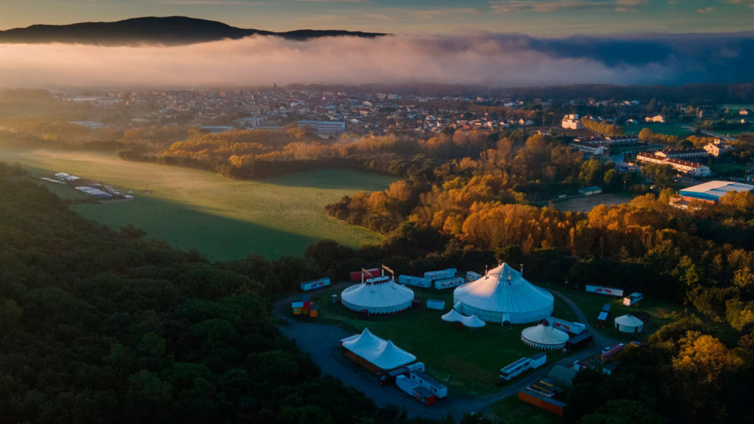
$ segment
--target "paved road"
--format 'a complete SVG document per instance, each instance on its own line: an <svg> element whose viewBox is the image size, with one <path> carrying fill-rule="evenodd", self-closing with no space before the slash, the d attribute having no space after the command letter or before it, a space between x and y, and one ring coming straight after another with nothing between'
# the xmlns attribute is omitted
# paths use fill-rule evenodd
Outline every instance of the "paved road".
<svg viewBox="0 0 754 424"><path fill-rule="evenodd" d="M324 374L340 379L345 383L363 392L379 406L395 405L405 409L408 415L428 418L441 419L451 414L458 422L465 413L482 411L499 401L517 394L519 390L545 377L554 366L559 365L570 366L574 361L584 359L600 352L603 347L615 345L617 341L603 336L595 332L582 312L566 295L554 290L550 290L554 295L564 300L574 311L580 320L595 337L595 345L587 349L575 353L543 367L508 385L497 393L475 398L450 395L447 399L431 407L425 406L392 386L380 386L373 375L344 358L339 349L339 340L352 335L341 328L323 324L301 322L289 319L287 313L290 303L296 300L300 295L296 294L279 300L275 303L273 311L275 316L289 323L279 328L286 336L296 341L301 350L309 354L320 367ZM341 283L336 285L345 287L349 283Z"/></svg>

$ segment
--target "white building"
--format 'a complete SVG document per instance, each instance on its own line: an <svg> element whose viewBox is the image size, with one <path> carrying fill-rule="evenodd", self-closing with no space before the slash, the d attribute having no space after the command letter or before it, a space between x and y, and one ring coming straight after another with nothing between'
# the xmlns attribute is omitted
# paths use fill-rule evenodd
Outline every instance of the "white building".
<svg viewBox="0 0 754 424"><path fill-rule="evenodd" d="M616 329L622 332L627 333L638 333L642 331L644 323L639 319L631 315L624 315L619 317L615 318L614 324Z"/></svg>
<svg viewBox="0 0 754 424"><path fill-rule="evenodd" d="M580 121L578 114L569 114L564 117L561 123L562 128L566 129L579 130L584 128Z"/></svg>
<svg viewBox="0 0 754 424"><path fill-rule="evenodd" d="M324 136L339 135L345 132L346 126L345 121L313 121L303 120L298 122L298 126L301 128L310 128L315 130L319 136Z"/></svg>
<svg viewBox="0 0 754 424"><path fill-rule="evenodd" d="M678 159L665 158L649 153L639 153L637 156L637 161L643 163L649 163L663 165L671 165L677 172L697 177L706 177L711 175L712 173L709 167L695 162L686 161Z"/></svg>
<svg viewBox="0 0 754 424"><path fill-rule="evenodd" d="M475 315L486 322L518 324L537 322L551 315L554 305L554 296L547 291L532 284L523 278L522 274L505 263L490 271L481 278L475 281L456 288L454 292L454 304L458 312L468 315Z"/></svg>
<svg viewBox="0 0 754 424"><path fill-rule="evenodd" d="M713 143L709 143L704 146L704 150L711 156L718 157L729 151L733 150L733 147L725 143L722 140L718 139Z"/></svg>
<svg viewBox="0 0 754 424"><path fill-rule="evenodd" d="M662 115L656 115L654 116L645 118L645 121L649 123L659 123L663 124L667 123L666 118Z"/></svg>
<svg viewBox="0 0 754 424"><path fill-rule="evenodd" d="M608 154L608 147L602 143L582 142L578 142L574 141L574 142L569 143L569 146L574 148L586 154L593 156L600 156Z"/></svg>

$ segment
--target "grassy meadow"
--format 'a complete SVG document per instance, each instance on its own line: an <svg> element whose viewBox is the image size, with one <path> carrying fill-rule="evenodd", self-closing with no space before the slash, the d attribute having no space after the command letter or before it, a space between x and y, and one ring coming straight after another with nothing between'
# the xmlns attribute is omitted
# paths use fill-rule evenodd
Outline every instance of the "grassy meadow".
<svg viewBox="0 0 754 424"><path fill-rule="evenodd" d="M383 190L396 179L379 175L340 170L326 170L289 175L264 181L235 181L210 172L184 168L123 161L111 154L42 150L19 150L0 147L0 161L21 163L36 176L49 176L58 171L82 176L133 193L135 200L97 204L78 204L71 207L84 216L117 229L129 224L145 230L148 238L164 240L177 248L187 250L194 248L212 260L234 260L256 253L272 260L286 255L300 255L308 245L325 237L351 247L380 242L381 236L371 231L334 220L326 215L324 206L353 192ZM51 183L42 183L62 198L74 199L82 196L71 188Z"/></svg>
<svg viewBox="0 0 754 424"><path fill-rule="evenodd" d="M638 135L643 128L648 128L657 134L684 136L692 135L694 131L680 124L640 124L636 125L632 125L626 126L626 135Z"/></svg>
<svg viewBox="0 0 754 424"><path fill-rule="evenodd" d="M358 314L331 300L333 294L340 295L343 287L327 289L312 293L312 300L319 305L319 321L335 325L356 333L367 327L375 334L385 339L393 340L398 346L410 352L426 365L431 374L445 383L455 394L484 395L499 391L499 369L525 356L530 356L540 351L525 346L520 339L521 331L530 325L503 326L489 323L480 329L455 328L454 324L444 322L439 317L450 310L452 303L453 289L440 290L413 288L416 298L424 303L428 299L444 300L446 308L443 312L424 308L408 310L395 315L375 316L362 320L358 318ZM556 298L554 316L570 320L577 319L571 309L560 299ZM548 361L560 359L563 353L548 351Z"/></svg>

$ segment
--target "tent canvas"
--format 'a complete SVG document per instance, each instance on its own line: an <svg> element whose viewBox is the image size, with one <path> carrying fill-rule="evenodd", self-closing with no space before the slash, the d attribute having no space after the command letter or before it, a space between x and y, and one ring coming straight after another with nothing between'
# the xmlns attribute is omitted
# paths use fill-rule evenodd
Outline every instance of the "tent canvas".
<svg viewBox="0 0 754 424"><path fill-rule="evenodd" d="M391 341L387 341L376 336L366 328L361 334L355 335L342 340L342 346L348 350L379 368L385 370L390 370L415 362L417 357L398 347Z"/></svg>
<svg viewBox="0 0 754 424"><path fill-rule="evenodd" d="M486 324L483 320L479 319L476 315L473 315L469 317L464 317L461 319L461 323L465 326L471 328L480 328L485 326Z"/></svg>
<svg viewBox="0 0 754 424"><path fill-rule="evenodd" d="M458 288L454 292L454 301L456 309L466 314L472 314L487 322L502 323L504 317L508 318L511 324L517 324L537 322L551 315L554 307L554 298L552 294L545 290L532 284L523 278L520 272L513 269L505 263L490 271L481 278Z"/></svg>
<svg viewBox="0 0 754 424"><path fill-rule="evenodd" d="M443 315L442 315L441 319L446 322L461 322L461 320L465 317L454 310L453 308L451 311Z"/></svg>
<svg viewBox="0 0 754 424"><path fill-rule="evenodd" d="M555 350L562 349L570 337L565 331L557 329L544 322L536 326L524 329L521 334L521 340L527 345L538 349L549 350Z"/></svg>
<svg viewBox="0 0 754 424"><path fill-rule="evenodd" d="M359 284L354 285L345 289L341 295L341 301L343 305L352 310L356 311L367 310L371 314L384 314L398 312L410 308L414 297L414 292L410 289L404 286L397 284L388 277L378 277Z"/></svg>

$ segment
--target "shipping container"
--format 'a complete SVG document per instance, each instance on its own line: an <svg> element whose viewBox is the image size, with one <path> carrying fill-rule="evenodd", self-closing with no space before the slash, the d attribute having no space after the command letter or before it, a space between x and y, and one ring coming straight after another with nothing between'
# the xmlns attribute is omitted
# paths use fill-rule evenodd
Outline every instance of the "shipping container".
<svg viewBox="0 0 754 424"><path fill-rule="evenodd" d="M293 308L293 314L296 315L301 315L303 310L302 308Z"/></svg>
<svg viewBox="0 0 754 424"><path fill-rule="evenodd" d="M608 312L602 311L598 316L597 322L597 326L603 328L605 327L608 316Z"/></svg>
<svg viewBox="0 0 754 424"><path fill-rule="evenodd" d="M564 403L551 398L546 397L530 391L521 390L517 393L520 400L557 415L562 416L567 405Z"/></svg>
<svg viewBox="0 0 754 424"><path fill-rule="evenodd" d="M593 345L594 341L592 334L585 332L578 335L571 337L566 343L566 349L570 351L576 350Z"/></svg>
<svg viewBox="0 0 754 424"><path fill-rule="evenodd" d="M545 318L549 324L554 328L560 329L572 334L578 335L584 332L586 328L584 324L573 322L568 321L557 318L551 317Z"/></svg>
<svg viewBox="0 0 754 424"><path fill-rule="evenodd" d="M331 285L330 278L322 278L320 279L314 280L300 283L301 290L305 291L309 291L323 288Z"/></svg>
<svg viewBox="0 0 754 424"><path fill-rule="evenodd" d="M318 316L318 310L314 309L313 308L310 312L309 316L312 318L317 318Z"/></svg>
<svg viewBox="0 0 754 424"><path fill-rule="evenodd" d="M456 287L460 286L466 283L465 279L461 277L457 277L459 278L455 278L443 279L434 281L434 285L435 289L444 289Z"/></svg>
<svg viewBox="0 0 754 424"><path fill-rule="evenodd" d="M427 309L430 309L442 311L445 309L445 301L429 299L426 301L426 305Z"/></svg>
<svg viewBox="0 0 754 424"><path fill-rule="evenodd" d="M542 352L540 352L530 357L530 368L534 369L538 368L546 363L547 357L546 353Z"/></svg>
<svg viewBox="0 0 754 424"><path fill-rule="evenodd" d="M304 307L304 302L294 302L291 304L292 308L300 308L300 309Z"/></svg>
<svg viewBox="0 0 754 424"><path fill-rule="evenodd" d="M471 271L467 271L466 275L466 279L469 283L470 282L478 280L482 278L482 275L478 273Z"/></svg>
<svg viewBox="0 0 754 424"><path fill-rule="evenodd" d="M422 277L418 277L405 275L400 275L397 281L401 284L423 288L432 288L432 281L428 279Z"/></svg>
<svg viewBox="0 0 754 424"><path fill-rule="evenodd" d="M600 294L619 297L623 297L623 290L621 289L606 287L590 285L586 285L586 291L592 293Z"/></svg>
<svg viewBox="0 0 754 424"><path fill-rule="evenodd" d="M368 279L377 277L381 275L379 268L366 269L370 274L364 274L364 279ZM362 271L355 271L350 273L350 280L353 282L360 282L362 279Z"/></svg>
<svg viewBox="0 0 754 424"><path fill-rule="evenodd" d="M431 271L423 273L425 278L432 280L447 279L454 278L457 272L457 269L452 268L444 270L436 271Z"/></svg>

